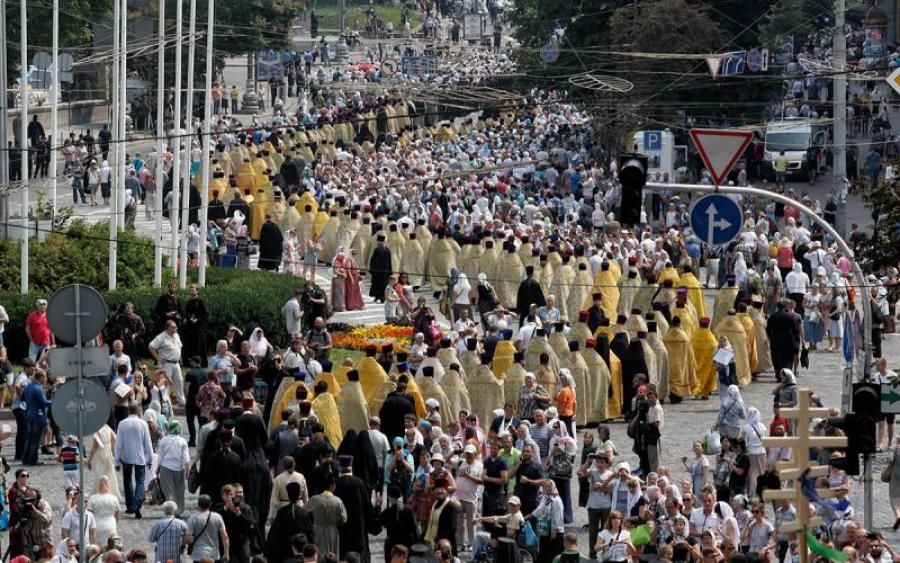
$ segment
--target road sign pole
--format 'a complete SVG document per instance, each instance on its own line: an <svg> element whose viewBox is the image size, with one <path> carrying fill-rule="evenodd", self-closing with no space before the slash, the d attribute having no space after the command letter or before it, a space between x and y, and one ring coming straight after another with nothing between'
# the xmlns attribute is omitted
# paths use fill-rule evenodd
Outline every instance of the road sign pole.
<svg viewBox="0 0 900 563"><path fill-rule="evenodd" d="M84 475L85 451L84 442L84 415L83 360L81 305L81 286L77 285L74 292L74 299L76 346L78 361L76 368L78 391L78 440L81 459L79 463L79 492L78 499L79 521L79 563L85 563L84 520Z"/></svg>
<svg viewBox="0 0 900 563"><path fill-rule="evenodd" d="M713 193L719 193L752 196L773 200L798 209L821 227L828 234L832 237L842 253L850 259L853 272L860 284L866 279L853 252L839 233L827 222L819 216L811 209L797 201L783 195L760 189L749 187L703 185L690 184L647 182L644 188L653 191L671 191L708 194ZM864 305L860 307L864 322L863 337L864 354L860 380L868 381L871 370L872 355L871 338L872 323L871 310L867 297L861 291L860 300ZM842 412L849 412L852 393L852 381L845 380L842 395Z"/></svg>

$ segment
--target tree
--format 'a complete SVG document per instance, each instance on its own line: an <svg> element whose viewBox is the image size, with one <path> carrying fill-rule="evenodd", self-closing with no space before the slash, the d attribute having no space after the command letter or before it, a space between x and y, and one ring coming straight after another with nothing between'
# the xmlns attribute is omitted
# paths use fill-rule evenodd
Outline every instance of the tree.
<svg viewBox="0 0 900 563"><path fill-rule="evenodd" d="M878 219L873 228L873 234L861 247L856 255L864 259L869 269L878 272L900 264L900 245L896 244L900 236L900 183L896 181L884 182L874 188L866 188L863 194L867 207L878 211ZM892 165L896 167L899 163L893 161Z"/></svg>
<svg viewBox="0 0 900 563"><path fill-rule="evenodd" d="M763 45L770 46L783 43L792 36L802 37L810 28L810 24L804 9L805 0L778 0L772 7L760 28L760 40Z"/></svg>

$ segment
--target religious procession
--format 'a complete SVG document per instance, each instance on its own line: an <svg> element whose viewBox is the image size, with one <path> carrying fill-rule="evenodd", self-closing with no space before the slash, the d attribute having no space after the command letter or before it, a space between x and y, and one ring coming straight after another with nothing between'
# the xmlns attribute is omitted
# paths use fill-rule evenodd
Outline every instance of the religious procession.
<svg viewBox="0 0 900 563"><path fill-rule="evenodd" d="M835 204L801 185L773 186L742 163L736 184L781 192L788 204L755 194L728 195L740 211L739 233L725 244L713 244L691 227L691 205L698 196L673 189L642 192L637 221L623 221L627 187L617 146L600 141L600 125L562 89L538 88L514 95L495 87L490 76L515 69L508 54L476 49L456 55L443 72L428 79L398 76L392 89L374 70L321 66L296 91L297 106L245 124L233 117L215 117L208 186L192 173L187 218L190 269L202 261L223 269L260 269L298 281L293 295L284 295L281 333L230 323L222 335L206 328L217 304L195 285L184 304L173 281L148 311L125 305L110 320L109 421L81 444L53 422L53 383L48 350L56 345L43 299L27 317L28 356L17 370L6 360L15 427L0 432L0 441L15 436L14 483L5 490L11 561L198 562L494 563L655 562L899 562L900 444L889 412L877 417L875 524L863 527L863 494L839 447L806 452L768 444L768 439L844 435L831 416L841 415L842 371L870 355L869 382L896 385L898 268L856 268L856 250L870 235L853 223L848 254L832 233ZM126 176L165 192L163 210L144 199L148 214L178 214L171 178L174 153L187 161L195 151L171 146L125 165ZM786 413L799 406L802 388L812 390L812 403L831 412L803 429ZM782 479L778 471L799 454L829 466L824 475ZM789 488L791 480L804 489L803 506L765 494ZM200 238L200 194L208 196L206 240ZM812 513L820 519L799 531L787 527ZM63 471L65 501L45 500L60 493L57 465ZM76 483L79 464L89 471L83 492ZM467 106L447 102L465 90ZM710 172L700 172L697 183L710 186Z"/></svg>

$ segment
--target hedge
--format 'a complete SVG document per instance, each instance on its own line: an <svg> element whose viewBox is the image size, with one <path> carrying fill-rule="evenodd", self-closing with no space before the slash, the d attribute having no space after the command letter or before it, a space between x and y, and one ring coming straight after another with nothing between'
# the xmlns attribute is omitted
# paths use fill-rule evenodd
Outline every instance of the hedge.
<svg viewBox="0 0 900 563"><path fill-rule="evenodd" d="M284 304L292 295L293 291L304 284L304 279L264 271L209 267L207 271L207 285L200 293L206 304L210 317L206 327L208 346L213 347L216 340L223 337L230 322L237 325L248 335L255 326L260 326L274 347L287 347L288 339L281 311ZM36 298L48 298L53 293L47 291L34 291L26 295L9 292L0 293L0 305L4 306L10 319L3 336L11 360L17 362L27 354L27 340L24 327L25 318L34 308ZM157 299L165 289L149 287L112 291L101 291L112 314L120 304L129 301L133 302L147 329L147 339L152 338L155 325L153 310ZM182 302L187 303L188 291L179 291ZM197 274L193 270L191 279ZM100 268L105 272L105 264Z"/></svg>

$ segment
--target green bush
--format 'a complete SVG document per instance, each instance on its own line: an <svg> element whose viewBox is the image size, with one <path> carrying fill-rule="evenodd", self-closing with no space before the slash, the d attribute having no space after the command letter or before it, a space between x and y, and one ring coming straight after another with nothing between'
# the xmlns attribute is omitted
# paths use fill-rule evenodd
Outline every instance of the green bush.
<svg viewBox="0 0 900 563"><path fill-rule="evenodd" d="M44 243L31 242L31 292L24 296L18 293L19 246L5 241L0 243L0 305L4 306L10 319L3 336L11 359L16 362L27 354L28 344L24 327L25 320L38 298L49 298L56 289L70 283L82 283L101 290L111 315L121 303L131 301L144 321L148 339L153 337L156 325L153 312L156 301L164 290L152 287L153 269L153 245L147 238L137 237L132 233L120 233L118 279L120 289L110 292L101 289L107 286L108 242L98 243L102 230L98 227L75 223L69 233L50 234ZM249 331L260 326L273 346L286 347L288 340L280 310L296 288L304 284L304 279L265 271L210 267L207 271L206 287L200 290L210 316L206 327L208 344L212 347L216 340L223 337L229 323L237 324L249 337ZM196 281L196 270L189 270L190 281ZM179 292L184 304L188 298L187 291ZM171 270L167 270L163 280L171 279Z"/></svg>

